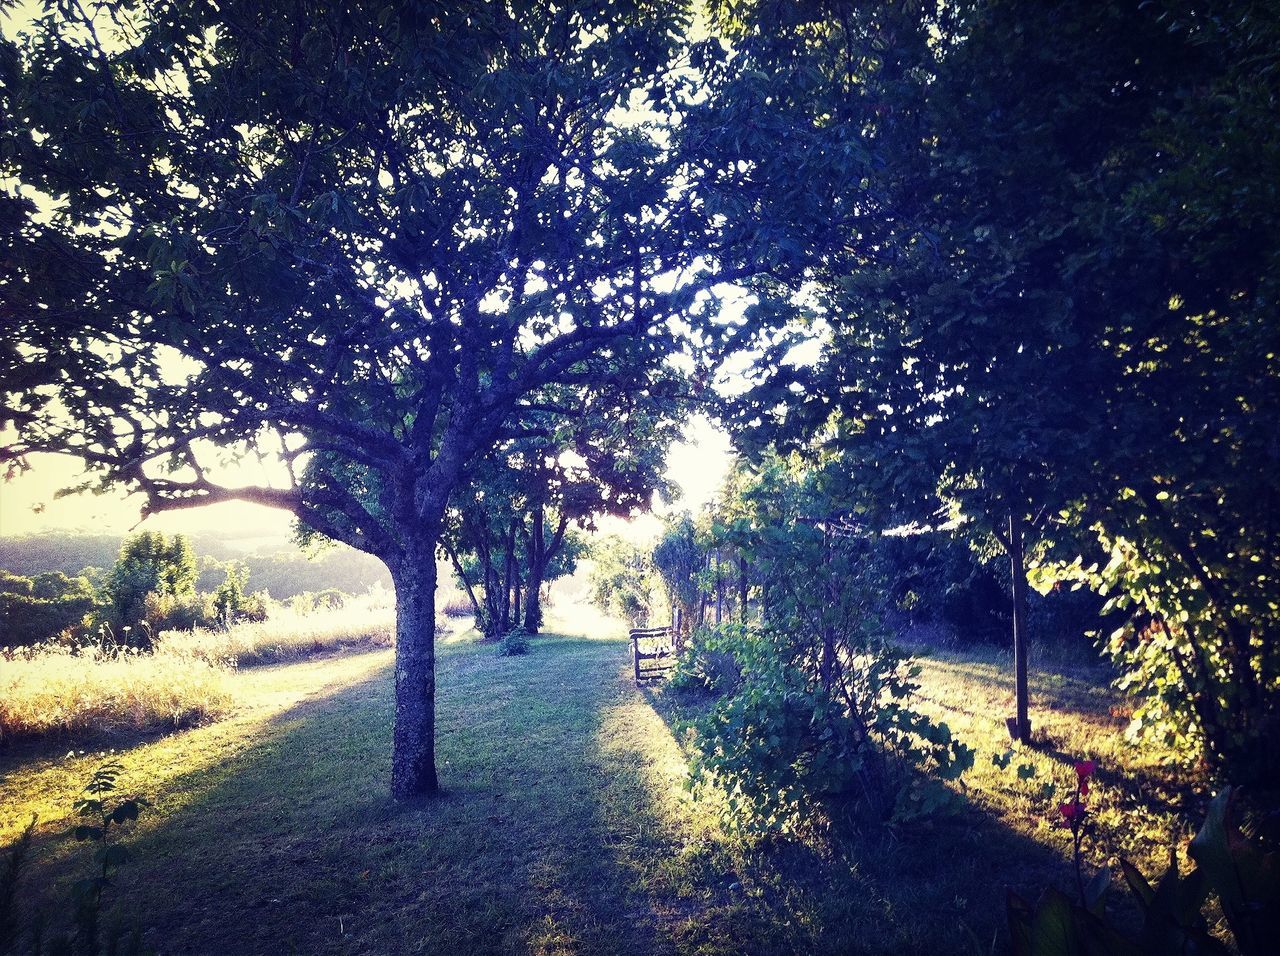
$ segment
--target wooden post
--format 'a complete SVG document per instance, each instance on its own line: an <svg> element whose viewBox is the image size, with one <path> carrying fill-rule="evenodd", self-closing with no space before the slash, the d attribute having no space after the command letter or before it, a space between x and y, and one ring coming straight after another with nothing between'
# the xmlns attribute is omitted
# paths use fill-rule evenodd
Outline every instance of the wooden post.
<svg viewBox="0 0 1280 956"><path fill-rule="evenodd" d="M1031 730L1029 715L1028 668L1028 638L1026 624L1026 585L1025 546L1021 515L1016 511L1011 511L1009 516L1008 537L1012 582L1015 691L1016 715L1013 722L1016 730L1016 739L1023 744L1031 743Z"/></svg>

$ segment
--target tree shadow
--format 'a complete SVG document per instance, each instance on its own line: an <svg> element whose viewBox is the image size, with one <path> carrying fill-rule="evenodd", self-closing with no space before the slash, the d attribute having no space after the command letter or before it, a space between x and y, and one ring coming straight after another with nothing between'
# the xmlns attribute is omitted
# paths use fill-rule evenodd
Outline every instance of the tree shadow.
<svg viewBox="0 0 1280 956"><path fill-rule="evenodd" d="M988 947L1003 922L1005 884L1035 896L1045 884L1069 885L1060 855L1007 829L974 804L953 821L907 832L879 831L836 851L787 840L745 840L727 835L683 789L684 756L662 694L635 688L624 641L539 637L526 658L501 658L485 645L454 650L439 659L439 766L446 793L435 800L395 803L388 798L393 692L389 661L355 680L282 710L211 765L165 779L131 846L136 854L113 890L116 911L146 928L148 945L162 952L609 953L717 952L734 953L967 951L973 948L964 926Z"/></svg>

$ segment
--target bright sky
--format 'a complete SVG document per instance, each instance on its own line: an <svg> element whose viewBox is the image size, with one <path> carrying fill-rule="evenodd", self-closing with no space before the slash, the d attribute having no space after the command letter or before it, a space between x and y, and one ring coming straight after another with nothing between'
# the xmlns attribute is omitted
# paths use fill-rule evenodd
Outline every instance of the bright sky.
<svg viewBox="0 0 1280 956"><path fill-rule="evenodd" d="M56 492L83 480L79 465L72 459L46 455L34 457L32 470L0 485L0 536L15 536L54 530L78 530L122 535L138 525L142 498L117 492L97 495L86 492L55 499ZM727 434L700 415L686 424L684 440L672 447L667 463L667 476L685 492L682 500L672 503L658 502L658 511L698 509L715 494L729 467L731 448ZM219 534L231 539L287 537L291 532L292 517L286 512L246 503L228 503L157 515L148 519L141 527L172 532ZM657 531L657 518L643 517L630 523L613 520L604 523L603 530L646 539ZM248 462L237 476L242 482L270 483L268 475L257 475L258 467Z"/></svg>

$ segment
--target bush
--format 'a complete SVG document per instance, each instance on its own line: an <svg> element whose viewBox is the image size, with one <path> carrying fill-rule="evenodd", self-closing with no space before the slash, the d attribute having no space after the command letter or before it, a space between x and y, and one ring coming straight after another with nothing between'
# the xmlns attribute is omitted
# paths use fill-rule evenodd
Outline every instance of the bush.
<svg viewBox="0 0 1280 956"><path fill-rule="evenodd" d="M718 646L714 633L705 629L695 631L686 647L679 653L668 685L675 690L697 690L717 696L731 691L739 685L742 675L733 653ZM733 626L722 624L722 629Z"/></svg>
<svg viewBox="0 0 1280 956"><path fill-rule="evenodd" d="M57 572L42 573L31 578L0 572L0 644L11 646L28 646L38 644L63 634L82 632L89 614L94 610L96 599L92 586L85 577L71 578Z"/></svg>
<svg viewBox="0 0 1280 956"><path fill-rule="evenodd" d="M517 656L527 654L530 648L529 633L522 627L517 627L503 635L498 645L498 655L503 656Z"/></svg>
<svg viewBox="0 0 1280 956"><path fill-rule="evenodd" d="M830 687L792 657L790 639L774 629L736 625L724 625L706 633L698 656L727 655L734 660L721 674L741 674L735 685L715 702L708 713L692 722L695 753L691 777L694 787L715 784L726 792L730 821L754 829L792 829L819 816L829 823L844 823L859 817L903 821L941 811L955 799L939 780L958 778L973 762L973 751L952 738L948 728L910 710L908 703L919 669L886 644L868 645L860 655L844 657L839 678Z"/></svg>

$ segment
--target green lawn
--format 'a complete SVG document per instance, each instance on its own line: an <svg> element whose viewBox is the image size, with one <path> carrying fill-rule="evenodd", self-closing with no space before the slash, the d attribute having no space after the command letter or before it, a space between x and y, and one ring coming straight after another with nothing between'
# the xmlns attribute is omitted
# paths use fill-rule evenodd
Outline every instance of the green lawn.
<svg viewBox="0 0 1280 956"><path fill-rule="evenodd" d="M131 838L136 855L113 894L119 909L146 926L149 946L162 953L341 953L986 952L1002 929L1005 885L1031 889L1051 880L1069 886L1062 835L1048 828L1044 804L1026 796L1029 785L989 766L1008 687L992 663L939 660L926 671L931 699L980 746L968 809L955 819L906 832L871 832L844 850L726 836L681 788L685 763L671 728L671 700L632 685L626 643L606 628L597 636L539 638L526 658L500 658L488 647L458 639L441 649L440 770L448 795L434 802L402 807L387 799L392 712L391 651L352 653L239 673L237 714L219 723L137 743L124 751L125 787L153 801ZM0 842L8 842L35 811L42 821L32 885L61 887L83 869L86 850L58 836L78 789L100 757L46 752L8 753L0 764ZM1054 703L1050 727L1062 745L1032 757L1046 775L1062 768L1062 751L1116 739L1117 723L1089 690L1039 674L1041 698ZM1117 814L1134 798L1119 781L1098 798ZM1115 743L1096 744L1094 754L1119 760Z"/></svg>

